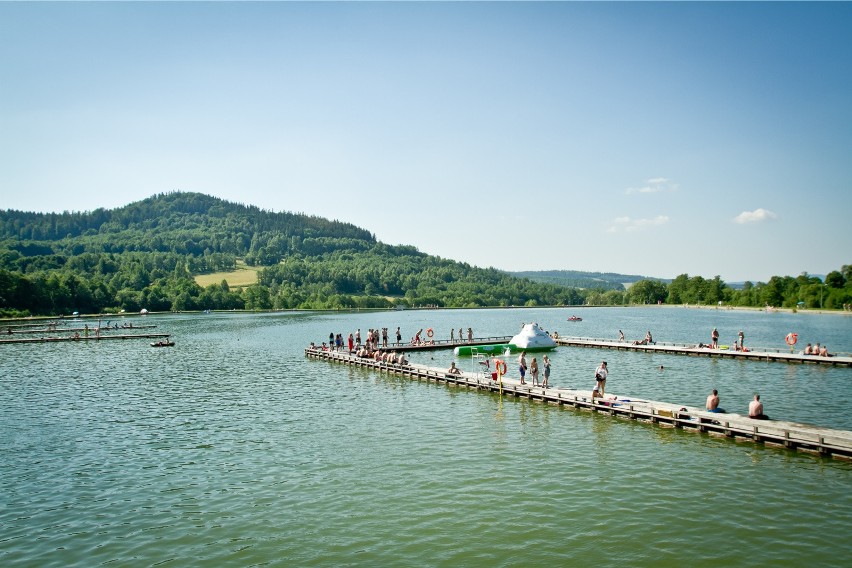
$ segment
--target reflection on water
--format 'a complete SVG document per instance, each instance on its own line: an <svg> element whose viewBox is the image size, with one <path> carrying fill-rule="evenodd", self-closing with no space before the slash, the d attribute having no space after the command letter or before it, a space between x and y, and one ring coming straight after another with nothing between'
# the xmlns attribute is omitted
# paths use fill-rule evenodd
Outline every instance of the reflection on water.
<svg viewBox="0 0 852 568"><path fill-rule="evenodd" d="M108 342L76 345L4 346L0 354L0 508L0 556L4 565L87 566L104 563L147 566L159 563L257 565L614 564L682 563L685 542L692 557L734 564L842 565L852 548L845 536L852 514L848 463L650 425L486 392L455 388L304 358L303 347L334 333L402 325L404 337L431 326L441 338L451 327L473 327L477 335L511 335L523 321L537 321L547 329L566 329L568 312L556 309L522 310L445 310L336 314L190 314L147 317L177 341L173 349L152 349L143 342ZM769 414L850 429L850 370L560 347L552 353L554 385L591 389L594 369L603 357L609 362L608 392L702 406L709 389L719 388L725 408L743 411L753 392L760 391ZM851 340L849 317L649 308L584 310L571 331L590 336L639 335L652 328L657 341L701 339L716 325L728 336L744 327L748 344L770 344L792 328L838 347ZM436 366L448 367L451 351L411 355ZM753 501L758 487L762 515L753 519L734 514Z"/></svg>

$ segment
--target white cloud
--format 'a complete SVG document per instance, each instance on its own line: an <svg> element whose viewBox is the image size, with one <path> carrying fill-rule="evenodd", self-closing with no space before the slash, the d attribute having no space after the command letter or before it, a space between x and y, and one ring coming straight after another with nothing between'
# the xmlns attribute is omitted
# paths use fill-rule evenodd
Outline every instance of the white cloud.
<svg viewBox="0 0 852 568"><path fill-rule="evenodd" d="M642 194L649 194L665 192L672 192L678 190L678 185L663 177L658 177L646 180L644 185L640 187L630 187L626 189L625 193L629 195L637 193Z"/></svg>
<svg viewBox="0 0 852 568"><path fill-rule="evenodd" d="M660 226L668 223L669 217L664 215L660 215L650 219L632 219L628 217L620 217L613 220L614 225L609 228L607 232L616 232L619 230L630 232L647 229L648 227Z"/></svg>
<svg viewBox="0 0 852 568"><path fill-rule="evenodd" d="M744 211L734 218L734 222L740 224L759 222L776 219L777 215L773 212L762 208L759 208L753 211Z"/></svg>

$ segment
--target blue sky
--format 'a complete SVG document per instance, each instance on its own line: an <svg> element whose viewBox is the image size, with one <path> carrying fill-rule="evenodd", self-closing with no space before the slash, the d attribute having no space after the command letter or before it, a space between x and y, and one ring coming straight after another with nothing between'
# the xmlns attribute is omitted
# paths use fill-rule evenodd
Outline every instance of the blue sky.
<svg viewBox="0 0 852 568"><path fill-rule="evenodd" d="M195 191L276 211L292 211L350 222L373 232L383 243L412 245L424 252L480 266L512 270L562 269L617 272L671 278L684 273L729 281L764 281L773 275L824 274L852 260L852 3L378 3L0 3L0 208L33 211L80 211L115 207L173 190Z"/></svg>

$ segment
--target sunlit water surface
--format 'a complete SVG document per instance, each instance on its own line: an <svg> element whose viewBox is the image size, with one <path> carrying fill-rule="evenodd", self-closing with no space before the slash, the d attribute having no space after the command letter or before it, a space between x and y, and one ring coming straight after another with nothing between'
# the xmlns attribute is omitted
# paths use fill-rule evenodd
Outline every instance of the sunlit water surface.
<svg viewBox="0 0 852 568"><path fill-rule="evenodd" d="M577 310L583 322L566 322L571 311L552 309L405 311L349 314L189 314L146 318L178 343L171 349L153 349L143 340L0 347L0 566L237 566L270 565L445 566L608 565L631 566L733 565L744 566L847 566L852 553L852 463L554 407L406 379L304 358L307 342L327 340L328 333L401 326L406 340L420 328L434 327L438 338L449 338L449 328L473 327L475 336L511 335L530 320L562 335L615 338L619 328L632 340L651 328L657 341L706 342L714 325L730 343L743 328L747 345L784 348L783 337L793 330L805 341L826 343L833 352L852 352L852 318L844 316L661 308ZM771 416L852 430L852 369L559 347L553 354L553 384L589 389L594 368L604 357L610 364L609 392L700 406L710 389L717 388L728 411L744 412L753 393L760 392ZM451 350L413 354L414 361L444 367L453 359Z"/></svg>

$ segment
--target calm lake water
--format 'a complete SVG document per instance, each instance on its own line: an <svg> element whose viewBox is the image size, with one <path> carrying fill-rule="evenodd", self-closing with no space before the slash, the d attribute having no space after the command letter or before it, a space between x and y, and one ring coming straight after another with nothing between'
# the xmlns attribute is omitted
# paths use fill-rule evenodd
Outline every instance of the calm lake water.
<svg viewBox="0 0 852 568"><path fill-rule="evenodd" d="M852 463L617 419L606 416L421 382L304 358L304 346L339 332L401 326L406 340L420 328L434 327L437 338L449 338L449 328L473 327L475 336L512 335L531 320L563 335L640 338L649 328L657 341L706 342L714 325L728 344L742 328L747 346L784 348L784 335L797 331L801 343L821 341L838 353L852 353L852 316L649 307L622 308L403 311L347 314L189 314L146 317L177 342L173 349L153 349L143 340L0 346L0 565L5 566L527 566L531 565L678 566L848 566L852 551ZM852 369L559 347L553 354L553 384L588 389L600 359L609 361L607 392L701 406L711 388L719 389L723 407L742 414L756 391L772 417L852 430ZM452 351L413 354L415 362L448 367ZM574 312L584 321L565 321Z"/></svg>

